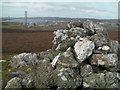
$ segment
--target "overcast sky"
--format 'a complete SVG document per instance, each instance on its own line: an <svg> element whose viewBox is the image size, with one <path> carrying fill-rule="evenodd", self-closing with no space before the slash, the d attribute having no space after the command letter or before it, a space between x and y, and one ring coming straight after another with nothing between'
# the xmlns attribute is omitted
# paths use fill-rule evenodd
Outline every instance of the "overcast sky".
<svg viewBox="0 0 120 90"><path fill-rule="evenodd" d="M14 17L24 17L24 14L25 10L28 11L28 16L33 17L62 17L79 18L91 18L108 19L117 19L118 17L118 4L117 0L114 0L114 3L113 0L109 0L109 2L104 2L106 0L103 0L103 2L94 2L96 1L92 0L92 2L88 2L88 0L83 0L87 2L75 2L78 1L79 0L69 0L69 2L55 2L52 0L50 0L54 2L49 2L47 1L49 0L44 0L44 2L39 2L39 0L4 0L2 1L4 2L0 3L0 7L2 7L2 16L5 17L9 17L7 16ZM73 2L71 1L75 1Z"/></svg>

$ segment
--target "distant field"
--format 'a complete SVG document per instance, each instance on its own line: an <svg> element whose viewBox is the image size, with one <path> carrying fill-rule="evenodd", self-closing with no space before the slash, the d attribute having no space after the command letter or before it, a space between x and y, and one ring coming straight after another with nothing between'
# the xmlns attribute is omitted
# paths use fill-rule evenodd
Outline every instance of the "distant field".
<svg viewBox="0 0 120 90"><path fill-rule="evenodd" d="M48 49L51 48L52 44L52 41L53 37L52 32L31 32L33 33L29 32L27 33L3 33L2 43L3 47L2 46L3 52L4 53L15 53L30 52L40 52Z"/></svg>

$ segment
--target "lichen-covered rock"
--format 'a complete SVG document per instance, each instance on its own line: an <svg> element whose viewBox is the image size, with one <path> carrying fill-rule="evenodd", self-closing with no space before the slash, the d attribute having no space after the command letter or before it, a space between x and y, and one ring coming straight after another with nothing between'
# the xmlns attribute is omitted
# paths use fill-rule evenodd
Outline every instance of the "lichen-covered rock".
<svg viewBox="0 0 120 90"><path fill-rule="evenodd" d="M91 35L91 39L95 44L96 48L101 47L105 45L109 45L109 42L108 37L107 37L101 33L97 33L99 34L96 34L92 36Z"/></svg>
<svg viewBox="0 0 120 90"><path fill-rule="evenodd" d="M89 20L85 20L87 21L83 22L83 25L84 29L88 29L90 31L91 35L95 33L94 28L95 30L95 27L93 21Z"/></svg>
<svg viewBox="0 0 120 90"><path fill-rule="evenodd" d="M82 77L84 77L88 76L93 73L93 71L92 66L88 64L83 64L85 65L81 65L81 70L80 68L81 73L80 73Z"/></svg>
<svg viewBox="0 0 120 90"><path fill-rule="evenodd" d="M90 75L87 77L83 78L83 87L86 88L102 88L100 89L105 88L114 88L112 89L117 88L118 88L119 84L119 82L120 78L118 77L120 77L119 74L120 73L117 73L113 72L115 73L109 72L104 72L102 73L94 73Z"/></svg>
<svg viewBox="0 0 120 90"><path fill-rule="evenodd" d="M36 58L36 54L34 53L35 54L29 53L22 53L18 55L12 57L12 60L10 60L10 65L12 68L16 68L26 66L28 66L34 62L34 60L38 59Z"/></svg>
<svg viewBox="0 0 120 90"><path fill-rule="evenodd" d="M56 48L55 50L64 52L65 51L70 47L74 45L75 44L75 40L68 39L63 41L62 41Z"/></svg>
<svg viewBox="0 0 120 90"><path fill-rule="evenodd" d="M31 74L28 75L22 79L22 87L25 88L36 88L34 87L33 78L34 76Z"/></svg>
<svg viewBox="0 0 120 90"><path fill-rule="evenodd" d="M64 88L71 89L75 89L80 86L82 85L82 78L79 74L79 70L75 69L77 70L68 68L60 67L55 70L57 75L57 79L56 83L57 83L59 90L61 88L62 89L66 89Z"/></svg>
<svg viewBox="0 0 120 90"><path fill-rule="evenodd" d="M76 22L71 22L67 25L68 29L69 29L77 27L83 28L83 23L80 21Z"/></svg>
<svg viewBox="0 0 120 90"><path fill-rule="evenodd" d="M120 52L119 51L120 45L118 41L112 40L110 41L111 51L113 53L119 54Z"/></svg>
<svg viewBox="0 0 120 90"><path fill-rule="evenodd" d="M94 42L87 40L89 39L84 39L83 41L79 41L74 45L74 49L79 63L83 62L83 61L91 55L93 50L95 47Z"/></svg>
<svg viewBox="0 0 120 90"><path fill-rule="evenodd" d="M16 77L12 78L9 82L8 80L6 87L4 88L7 90L7 89L11 89L12 90L14 88L18 89L22 88L22 83L21 85L22 79L21 78Z"/></svg>
<svg viewBox="0 0 120 90"><path fill-rule="evenodd" d="M53 33L54 35L53 45L54 44L58 44L62 41L67 39L68 37L67 33L69 33L69 30L58 30Z"/></svg>
<svg viewBox="0 0 120 90"><path fill-rule="evenodd" d="M38 60L43 60L45 58L50 58L48 59L53 60L54 57L60 53L60 51L51 49L48 50L44 52L39 53L36 55Z"/></svg>
<svg viewBox="0 0 120 90"><path fill-rule="evenodd" d="M53 69L51 63L50 65L50 60L48 58L44 58L46 59L40 60L39 63L38 61L34 67L33 72L33 74L34 78L33 76L34 82L34 84L36 88L49 88L53 86L54 84L53 73Z"/></svg>
<svg viewBox="0 0 120 90"><path fill-rule="evenodd" d="M68 48L64 53L60 53L53 59L52 63L51 63L54 68L56 66L54 65L59 65L64 67L77 68L79 67L79 64L75 59L73 54L71 48Z"/></svg>
<svg viewBox="0 0 120 90"><path fill-rule="evenodd" d="M96 65L99 66L100 65L107 68L107 69L112 70L113 68L114 71L118 69L115 68L117 68L118 60L118 56L115 54L105 54L107 55L103 54L93 54L90 60L90 62L92 65Z"/></svg>

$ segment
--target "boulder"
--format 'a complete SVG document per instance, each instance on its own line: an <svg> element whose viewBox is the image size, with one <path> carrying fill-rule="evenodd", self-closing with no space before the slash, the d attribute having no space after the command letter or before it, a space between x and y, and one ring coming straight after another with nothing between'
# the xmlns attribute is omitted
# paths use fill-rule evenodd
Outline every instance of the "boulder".
<svg viewBox="0 0 120 90"><path fill-rule="evenodd" d="M83 87L86 88L91 88L104 89L102 88L107 89L112 89L119 88L119 86L120 74L118 73L114 73L116 72L112 73L114 72L105 72L101 73L94 73L90 75L87 77L83 78Z"/></svg>
<svg viewBox="0 0 120 90"><path fill-rule="evenodd" d="M118 70L116 69L117 67L118 62L118 58L117 54L93 54L90 60L90 62L92 65L96 65L99 66L100 65L107 68L108 70L112 70L113 68L113 71Z"/></svg>
<svg viewBox="0 0 120 90"><path fill-rule="evenodd" d="M112 40L110 41L111 51L113 53L119 54L120 45L118 41Z"/></svg>
<svg viewBox="0 0 120 90"><path fill-rule="evenodd" d="M93 73L93 71L92 66L88 64L83 64L85 65L81 65L81 69L80 70L81 72L80 73L82 77L84 77L88 76Z"/></svg>
<svg viewBox="0 0 120 90"><path fill-rule="evenodd" d="M22 87L25 88L35 88L33 81L33 77L35 77L31 74L28 75L22 79Z"/></svg>
<svg viewBox="0 0 120 90"><path fill-rule="evenodd" d="M91 36L91 42L92 40L95 44L95 46L96 48L101 47L105 45L109 45L109 41L107 37L101 33L97 33L99 34L93 34L95 35Z"/></svg>
<svg viewBox="0 0 120 90"><path fill-rule="evenodd" d="M22 89L22 83L21 85L22 79L21 78L15 77L13 78L7 82L7 84L5 88L5 90L10 89L11 89L11 90L15 88L18 89Z"/></svg>
<svg viewBox="0 0 120 90"><path fill-rule="evenodd" d="M88 29L90 31L88 32L92 34L91 35L95 33L94 28L95 30L95 27L93 21L89 20L87 20L83 22L83 25L84 29Z"/></svg>
<svg viewBox="0 0 120 90"><path fill-rule="evenodd" d="M69 29L77 27L83 28L83 23L80 21L77 22L73 21L71 22L67 25L68 29Z"/></svg>
<svg viewBox="0 0 120 90"><path fill-rule="evenodd" d="M18 55L12 57L12 60L10 60L10 65L12 68L16 68L26 66L28 66L34 62L37 58L36 59L36 54L34 53L35 54L29 53L22 53Z"/></svg>
<svg viewBox="0 0 120 90"><path fill-rule="evenodd" d="M35 87L38 88L49 88L53 86L54 86L55 82L54 84L53 73L53 69L51 63L50 65L50 60L48 58L44 58L46 59L41 60L38 62L36 64L33 69L33 75L34 77L33 78Z"/></svg>
<svg viewBox="0 0 120 90"><path fill-rule="evenodd" d="M77 69L75 69L77 70L68 68L62 67L58 67L55 71L57 76L57 80L56 81L58 88L59 89L75 89L82 85L82 78L79 74L79 70Z"/></svg>
<svg viewBox="0 0 120 90"><path fill-rule="evenodd" d="M91 55L93 50L95 47L94 42L87 40L89 39L83 39L85 40L76 42L76 44L74 46L75 53L77 57L79 63L81 63Z"/></svg>
<svg viewBox="0 0 120 90"><path fill-rule="evenodd" d="M59 65L65 67L74 68L78 68L79 67L79 63L76 61L72 52L72 50L73 49L69 48L63 53L60 53L55 57L51 63L54 68L57 64L57 67Z"/></svg>

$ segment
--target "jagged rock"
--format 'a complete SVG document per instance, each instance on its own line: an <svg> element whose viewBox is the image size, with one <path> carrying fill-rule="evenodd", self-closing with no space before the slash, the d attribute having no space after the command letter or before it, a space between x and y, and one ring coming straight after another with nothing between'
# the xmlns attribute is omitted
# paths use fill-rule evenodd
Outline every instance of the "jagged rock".
<svg viewBox="0 0 120 90"><path fill-rule="evenodd" d="M95 28L93 21L89 20L85 20L87 21L83 22L83 25L84 29L88 29L89 30L89 34L93 35L95 32L94 30Z"/></svg>
<svg viewBox="0 0 120 90"><path fill-rule="evenodd" d="M10 65L12 68L16 68L26 66L28 66L34 62L34 60L38 59L36 58L36 54L34 53L35 54L29 53L22 53L18 55L12 57L12 60L10 60Z"/></svg>
<svg viewBox="0 0 120 90"><path fill-rule="evenodd" d="M48 50L44 52L42 52L36 55L38 60L41 60L45 58L50 58L48 59L53 60L55 56L59 54L61 52L57 50L48 49L50 50Z"/></svg>
<svg viewBox="0 0 120 90"><path fill-rule="evenodd" d="M28 75L24 78L22 80L22 84L23 88L35 88L33 83L33 79L34 75L33 77L30 73L30 75Z"/></svg>
<svg viewBox="0 0 120 90"><path fill-rule="evenodd" d="M91 39L95 44L96 48L101 47L105 45L109 45L109 40L105 37L107 36L105 36L101 33L97 33L99 34L96 34L92 36L91 35Z"/></svg>
<svg viewBox="0 0 120 90"><path fill-rule="evenodd" d="M76 22L71 22L67 25L68 29L69 29L77 27L83 28L83 23L80 21Z"/></svg>
<svg viewBox="0 0 120 90"><path fill-rule="evenodd" d="M118 56L115 54L105 54L107 55L103 54L93 54L90 60L90 63L93 65L95 65L99 66L100 65L107 68L111 70L113 69L114 70L113 68L116 68L118 63Z"/></svg>
<svg viewBox="0 0 120 90"><path fill-rule="evenodd" d="M75 44L75 40L67 39L69 40L62 41L62 43L61 43L57 46L56 50L64 52L65 51L70 47L74 45Z"/></svg>
<svg viewBox="0 0 120 90"><path fill-rule="evenodd" d="M7 90L7 89L11 89L12 90L14 88L18 89L22 88L22 87L21 83L22 79L17 77L12 78L9 82L8 80L6 87L4 88Z"/></svg>
<svg viewBox="0 0 120 90"><path fill-rule="evenodd" d="M95 47L94 42L87 40L89 39L85 39L82 41L78 41L74 46L74 48L77 58L80 64L82 62L91 55L93 50Z"/></svg>
<svg viewBox="0 0 120 90"><path fill-rule="evenodd" d="M114 53L118 54L119 52L120 45L118 41L112 40L110 41L111 51L113 53Z"/></svg>
<svg viewBox="0 0 120 90"><path fill-rule="evenodd" d="M119 79L120 76L119 73L105 72L102 73L94 73L90 75L87 77L83 78L83 87L86 88L99 88L97 89L102 88L100 89L105 88L114 88L112 89L117 88L118 88L119 84L120 77Z"/></svg>
<svg viewBox="0 0 120 90"><path fill-rule="evenodd" d="M85 65L82 65L80 70L81 72L81 76L84 77L88 76L93 73L93 71L92 66L88 64L83 64Z"/></svg>
<svg viewBox="0 0 120 90"><path fill-rule="evenodd" d="M53 69L51 63L50 65L50 60L48 58L44 58L46 59L40 60L39 63L38 61L34 67L33 72L33 74L34 78L33 76L34 82L34 84L36 88L49 88L53 86L54 84L53 73Z"/></svg>
<svg viewBox="0 0 120 90"><path fill-rule="evenodd" d="M58 30L53 33L54 35L53 45L54 44L58 44L62 41L67 39L68 37L67 33L69 33L69 30Z"/></svg>
<svg viewBox="0 0 120 90"><path fill-rule="evenodd" d="M68 48L64 53L60 53L53 59L52 63L51 63L54 68L56 64L57 65L62 65L64 67L77 68L79 67L79 64L78 63L73 56L74 56L72 52L71 48Z"/></svg>
<svg viewBox="0 0 120 90"><path fill-rule="evenodd" d="M57 79L56 82L59 90L61 88L62 89L66 89L64 88L71 89L69 88L74 89L75 89L80 86L82 85L82 78L79 74L79 70L75 69L77 70L68 68L60 67L55 70L57 75Z"/></svg>

